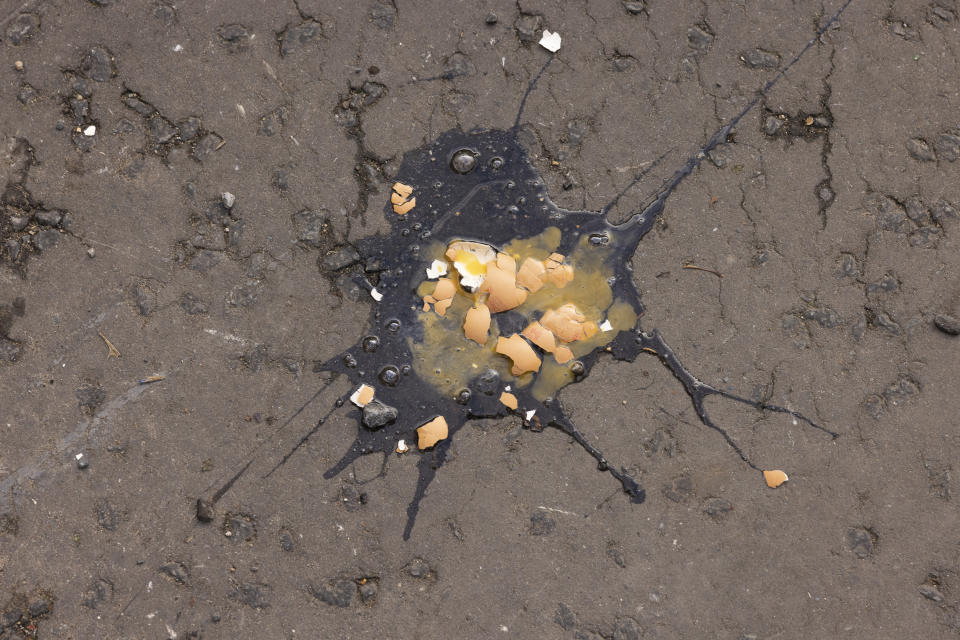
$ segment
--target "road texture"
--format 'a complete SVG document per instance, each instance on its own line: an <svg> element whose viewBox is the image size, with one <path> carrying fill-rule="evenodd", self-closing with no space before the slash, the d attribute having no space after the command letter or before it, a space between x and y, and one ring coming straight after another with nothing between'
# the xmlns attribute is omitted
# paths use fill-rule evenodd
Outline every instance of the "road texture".
<svg viewBox="0 0 960 640"><path fill-rule="evenodd" d="M561 32L564 43L527 102L519 135L558 206L598 211L654 161L665 156L610 212L623 221L794 57L841 3L837 0L412 2L43 0L0 3L0 161L0 638L80 638L955 638L960 636L960 538L951 467L960 459L958 372L960 149L960 14L954 0L856 1L671 197L661 220L633 257L634 279L647 308L643 328L657 328L692 373L718 388L800 411L840 435L834 440L789 418L714 398L709 411L761 468L783 468L791 480L774 491L699 419L682 387L655 357L600 362L587 379L560 394L572 421L646 488L646 502L636 506L583 450L558 430L530 432L515 418L471 422L461 431L425 497L410 541L402 537L419 454L360 460L336 479L322 478L355 438L358 412L344 406L269 478L263 478L349 387L340 379L278 433L327 378L313 368L364 337L372 300L350 280L353 242L386 230L386 203L403 154L453 128L510 128L528 84L551 54L536 44L543 28ZM252 460L248 468L199 521L195 507Z"/></svg>

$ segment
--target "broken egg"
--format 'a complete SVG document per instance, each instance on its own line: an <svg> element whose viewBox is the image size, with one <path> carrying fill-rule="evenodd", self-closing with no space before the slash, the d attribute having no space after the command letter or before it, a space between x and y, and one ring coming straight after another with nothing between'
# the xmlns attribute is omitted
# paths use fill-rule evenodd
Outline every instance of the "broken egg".
<svg viewBox="0 0 960 640"><path fill-rule="evenodd" d="M513 394L505 391L500 394L500 402L512 410L516 410L518 407L518 398Z"/></svg>
<svg viewBox="0 0 960 640"><path fill-rule="evenodd" d="M460 275L460 285L468 291L476 291L484 281L487 270L487 265L497 259L497 251L492 246L483 243L466 241L457 241L450 243L445 254Z"/></svg>
<svg viewBox="0 0 960 640"><path fill-rule="evenodd" d="M789 480L788 476L783 470L764 470L763 475L767 486L771 488L777 488Z"/></svg>
<svg viewBox="0 0 960 640"><path fill-rule="evenodd" d="M448 270L447 263L440 260L434 260L431 265L431 266L426 269L427 278L431 281L447 274Z"/></svg>
<svg viewBox="0 0 960 640"><path fill-rule="evenodd" d="M396 453L401 454L405 453L409 451L409 447L406 443L404 439L400 439L397 444L395 449Z"/></svg>
<svg viewBox="0 0 960 640"><path fill-rule="evenodd" d="M434 446L437 443L447 438L448 434L448 424L443 416L438 416L417 428L418 438L418 449L424 450Z"/></svg>

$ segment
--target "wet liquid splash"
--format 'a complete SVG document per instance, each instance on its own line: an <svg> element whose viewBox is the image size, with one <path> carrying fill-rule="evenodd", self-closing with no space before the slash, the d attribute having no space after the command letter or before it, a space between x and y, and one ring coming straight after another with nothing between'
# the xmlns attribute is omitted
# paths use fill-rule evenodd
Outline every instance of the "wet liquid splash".
<svg viewBox="0 0 960 640"><path fill-rule="evenodd" d="M631 274L631 260L639 244L662 213L668 197L783 75L839 17L852 0L847 0L799 54L774 77L750 104L680 168L645 208L621 225L610 224L605 213L642 175L599 213L563 210L553 203L517 137L519 121L511 130L450 131L404 156L390 201L384 204L392 232L356 244L369 280L363 280L373 299L369 332L356 346L320 365L317 370L345 376L368 397L354 398L361 423L354 443L324 477L335 477L363 455L380 454L386 458L405 447L401 442L417 442L416 428L442 417L447 429L420 451L418 484L408 508L404 539L409 537L427 488L443 464L458 431L471 419L519 415L531 431L553 426L568 434L596 460L599 469L613 476L635 504L645 501L645 490L622 468L615 467L567 418L557 392L586 378L602 354L630 362L643 352L656 356L684 386L702 423L719 433L742 460L759 475L760 471L726 431L712 421L703 404L707 396L716 395L766 411L785 413L833 437L838 436L793 410L747 399L707 385L687 371L657 331L645 332L640 324L644 309ZM492 314L488 340L470 340L462 329L467 312L487 299L459 281L449 256L445 266L454 286L442 307L433 296L438 278L427 273L455 242L479 242L518 262L530 256L541 262L556 253L574 274L570 283L524 292L522 303ZM573 358L557 358L524 330L567 303L598 330L568 343ZM540 361L535 370L519 371L510 358L495 348L497 337L523 341ZM267 475L276 472L323 424L328 412ZM215 503L249 467L249 462L212 496Z"/></svg>

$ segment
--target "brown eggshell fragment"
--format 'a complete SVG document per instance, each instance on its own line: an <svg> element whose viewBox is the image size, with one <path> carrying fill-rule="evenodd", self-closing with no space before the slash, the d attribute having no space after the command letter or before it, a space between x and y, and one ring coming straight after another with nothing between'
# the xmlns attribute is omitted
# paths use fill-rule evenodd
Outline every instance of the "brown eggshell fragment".
<svg viewBox="0 0 960 640"><path fill-rule="evenodd" d="M534 321L523 330L522 335L535 344L547 352L552 352L557 348L556 339L553 333L544 327L540 322Z"/></svg>
<svg viewBox="0 0 960 640"><path fill-rule="evenodd" d="M568 347L564 346L559 346L553 353L555 359L558 364L564 364L572 359L574 356L572 352Z"/></svg>
<svg viewBox="0 0 960 640"><path fill-rule="evenodd" d="M391 194L391 200L392 204L397 205L401 205L406 201L406 197L405 197L395 192Z"/></svg>
<svg viewBox="0 0 960 640"><path fill-rule="evenodd" d="M504 405L513 410L516 410L518 407L518 398L513 394L505 391L501 393L500 402Z"/></svg>
<svg viewBox="0 0 960 640"><path fill-rule="evenodd" d="M585 333L583 324L585 319L584 315L580 313L572 303L562 305L559 309L546 311L540 321L542 325L554 333L561 342L567 343L576 341L585 338Z"/></svg>
<svg viewBox="0 0 960 640"><path fill-rule="evenodd" d="M486 344L489 329L491 321L491 316L489 308L485 304L481 303L476 306L468 309L463 326L464 332L467 338L476 342L481 345Z"/></svg>
<svg viewBox="0 0 960 640"><path fill-rule="evenodd" d="M497 313L519 307L526 299L528 294L527 290L517 286L516 279L516 261L511 257L502 253L497 255L496 263L487 264L486 278L478 291L488 292L487 305L492 313Z"/></svg>
<svg viewBox="0 0 960 640"><path fill-rule="evenodd" d="M524 373L538 371L541 365L541 361L531 346L518 334L513 334L509 338L499 337L495 349L497 353L507 356L512 360L513 364L511 371L513 375L518 376Z"/></svg>
<svg viewBox="0 0 960 640"><path fill-rule="evenodd" d="M781 470L764 470L763 475L767 486L771 488L776 488L780 486L789 479L786 473Z"/></svg>
<svg viewBox="0 0 960 640"><path fill-rule="evenodd" d="M395 212L400 215L404 215L414 208L416 204L416 198L411 198L402 204L394 204L393 208Z"/></svg>
<svg viewBox="0 0 960 640"><path fill-rule="evenodd" d="M564 255L554 253L550 255L545 263L546 277L547 281L559 288L565 287L574 277L573 266L563 264Z"/></svg>
<svg viewBox="0 0 960 640"><path fill-rule="evenodd" d="M368 404L373 400L375 391L373 387L365 384L361 384L350 397L350 400L357 406L362 408Z"/></svg>
<svg viewBox="0 0 960 640"><path fill-rule="evenodd" d="M529 257L523 262L517 273L516 280L519 285L525 288L532 293L537 292L544 284L546 280L546 270L543 262Z"/></svg>
<svg viewBox="0 0 960 640"><path fill-rule="evenodd" d="M443 416L438 416L417 428L418 440L418 446L421 451L429 448L448 437L448 424Z"/></svg>
<svg viewBox="0 0 960 640"><path fill-rule="evenodd" d="M399 194L404 199L408 198L413 192L413 188L410 186L396 181L392 187L393 191Z"/></svg>
<svg viewBox="0 0 960 640"><path fill-rule="evenodd" d="M435 312L440 316L444 316L447 310L452 303L452 299L457 291L454 282L449 278L440 278L436 283L433 293L428 295L424 296L424 311L429 311L429 305L433 303Z"/></svg>

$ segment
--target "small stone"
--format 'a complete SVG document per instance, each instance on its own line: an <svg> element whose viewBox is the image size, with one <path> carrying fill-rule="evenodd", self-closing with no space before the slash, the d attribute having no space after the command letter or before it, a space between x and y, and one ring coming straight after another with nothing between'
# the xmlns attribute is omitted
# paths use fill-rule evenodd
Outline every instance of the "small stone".
<svg viewBox="0 0 960 640"><path fill-rule="evenodd" d="M960 335L960 320L950 315L944 314L937 314L934 318L934 324L941 332L954 336Z"/></svg>
<svg viewBox="0 0 960 640"><path fill-rule="evenodd" d="M122 102L128 107L143 117L147 117L156 112L156 109L150 104L141 99L139 95L134 92L125 92L121 98Z"/></svg>
<svg viewBox="0 0 960 640"><path fill-rule="evenodd" d="M538 41L538 33L541 29L542 25L542 16L535 14L521 13L514 23L514 26L517 36L521 43L529 44Z"/></svg>
<svg viewBox="0 0 960 640"><path fill-rule="evenodd" d="M556 521L551 518L542 511L536 511L530 518L530 526L528 529L528 533L533 536L545 536L553 532L556 527Z"/></svg>
<svg viewBox="0 0 960 640"><path fill-rule="evenodd" d="M236 543L252 541L256 537L257 531L256 522L254 517L248 514L240 513L227 513L224 520L224 535Z"/></svg>
<svg viewBox="0 0 960 640"><path fill-rule="evenodd" d="M96 505L97 521L99 526L106 531L115 531L118 527L121 521L122 514L117 507L107 500L102 500Z"/></svg>
<svg viewBox="0 0 960 640"><path fill-rule="evenodd" d="M33 36L40 28L40 18L37 14L31 13L21 13L10 22L6 30L6 40L16 46L25 42Z"/></svg>
<svg viewBox="0 0 960 640"><path fill-rule="evenodd" d="M841 325L842 321L838 313L834 310L828 307L819 307L821 308L809 309L803 312L803 319L815 322L823 328L834 328Z"/></svg>
<svg viewBox="0 0 960 640"><path fill-rule="evenodd" d="M14 64L14 67L16 71L21 72L24 70L24 65L22 61L23 60L16 60Z"/></svg>
<svg viewBox="0 0 960 640"><path fill-rule="evenodd" d="M293 533L288 528L284 528L279 531L278 538L281 549L285 552L292 552L295 546Z"/></svg>
<svg viewBox="0 0 960 640"><path fill-rule="evenodd" d="M905 207L908 218L919 224L926 220L928 217L928 211L921 199L917 196L912 196L906 202Z"/></svg>
<svg viewBox="0 0 960 640"><path fill-rule="evenodd" d="M371 578L364 578L358 586L358 589L361 599L364 604L370 605L374 604L378 594L378 580Z"/></svg>
<svg viewBox="0 0 960 640"><path fill-rule="evenodd" d="M948 202L942 199L941 199L931 207L930 212L931 217L935 223L942 226L947 220L954 220L958 218L958 210Z"/></svg>
<svg viewBox="0 0 960 640"><path fill-rule="evenodd" d="M260 124L259 133L266 136L271 137L280 132L287 120L289 115L289 109L285 106L281 106L277 108L261 117Z"/></svg>
<svg viewBox="0 0 960 640"><path fill-rule="evenodd" d="M470 58L465 54L458 51L449 56L445 61L443 73L440 75L444 79L449 80L470 75L475 72L475 67Z"/></svg>
<svg viewBox="0 0 960 640"><path fill-rule="evenodd" d="M703 512L712 518L717 519L721 518L734 509L733 506L728 500L717 497L713 497L705 500L703 506Z"/></svg>
<svg viewBox="0 0 960 640"><path fill-rule="evenodd" d="M554 622L560 626L563 630L568 631L572 630L576 625L576 617L572 610L564 603L560 603L554 617Z"/></svg>
<svg viewBox="0 0 960 640"><path fill-rule="evenodd" d="M245 582L237 585L234 590L228 597L242 604L255 609L263 609L270 606L270 594L272 590L269 584L261 583Z"/></svg>
<svg viewBox="0 0 960 640"><path fill-rule="evenodd" d="M41 617L50 613L52 609L52 603L44 598L42 598L33 602L28 605L28 610L30 617L35 618ZM2 628L1 624L0 628Z"/></svg>
<svg viewBox="0 0 960 640"><path fill-rule="evenodd" d="M396 421L399 414L397 409L385 404L375 398L363 407L362 414L362 422L365 427L371 430L377 430Z"/></svg>
<svg viewBox="0 0 960 640"><path fill-rule="evenodd" d="M52 227L59 225L63 216L63 212L58 210L39 210L34 212L34 218L39 224Z"/></svg>
<svg viewBox="0 0 960 640"><path fill-rule="evenodd" d="M89 463L86 458L81 458L81 459L77 461L77 465L78 469L83 470L88 468L89 467Z"/></svg>
<svg viewBox="0 0 960 640"><path fill-rule="evenodd" d="M144 286L139 285L134 287L133 291L134 301L137 306L139 314L144 317L148 316L153 312L156 307L156 295L149 289Z"/></svg>
<svg viewBox="0 0 960 640"><path fill-rule="evenodd" d="M196 517L199 522L209 523L214 519L216 514L213 504L199 497L196 504Z"/></svg>
<svg viewBox="0 0 960 640"><path fill-rule="evenodd" d="M207 304L192 294L187 292L182 295L178 303L182 310L189 315L199 315L208 313L209 307Z"/></svg>
<svg viewBox="0 0 960 640"><path fill-rule="evenodd" d="M180 132L180 136L183 141L193 140L197 135L201 128L201 120L195 116L190 116L177 122L176 126Z"/></svg>
<svg viewBox="0 0 960 640"><path fill-rule="evenodd" d="M251 37L249 30L243 24L226 24L217 28L217 33L221 40L232 50L239 50L245 48Z"/></svg>
<svg viewBox="0 0 960 640"><path fill-rule="evenodd" d="M918 589L921 595L930 600L937 603L943 602L944 598L943 593L934 585L924 583Z"/></svg>
<svg viewBox="0 0 960 640"><path fill-rule="evenodd" d="M94 46L89 50L81 61L79 71L84 77L92 79L97 82L104 82L109 80L116 75L116 70L114 57L109 50L101 46Z"/></svg>
<svg viewBox="0 0 960 640"><path fill-rule="evenodd" d="M38 97L38 93L34 87L28 83L22 83L17 94L17 98L20 103L25 105L35 101Z"/></svg>
<svg viewBox="0 0 960 640"><path fill-rule="evenodd" d="M331 240L332 230L327 212L322 210L304 210L294 214L294 225L298 240L314 247L320 247ZM339 264L339 260L332 258L331 263ZM343 266L332 269L337 270ZM359 253L356 258L359 259Z"/></svg>
<svg viewBox="0 0 960 640"><path fill-rule="evenodd" d="M776 115L769 115L764 122L764 133L769 136L775 136L781 129L786 121L785 119Z"/></svg>
<svg viewBox="0 0 960 640"><path fill-rule="evenodd" d="M328 253L322 260L323 267L328 271L338 271L354 264L360 261L360 257L355 248L349 245L344 245Z"/></svg>
<svg viewBox="0 0 960 640"><path fill-rule="evenodd" d="M663 491L664 495L672 501L679 503L685 502L687 498L693 495L694 491L692 480L689 476L684 475L677 478L669 485L664 486Z"/></svg>
<svg viewBox="0 0 960 640"><path fill-rule="evenodd" d="M187 583L189 575L188 571L185 565L179 562L171 562L160 566L159 571L173 579L177 583L182 585Z"/></svg>
<svg viewBox="0 0 960 640"><path fill-rule="evenodd" d="M95 249L91 247L87 249L87 254L89 258L94 258L96 254Z"/></svg>
<svg viewBox="0 0 960 640"><path fill-rule="evenodd" d="M232 209L236 201L236 197L232 193L228 192L223 192L221 195L221 201L224 207L228 209Z"/></svg>
<svg viewBox="0 0 960 640"><path fill-rule="evenodd" d="M741 53L740 60L748 67L754 69L774 69L778 67L780 62L780 55L775 52L768 51L759 48Z"/></svg>
<svg viewBox="0 0 960 640"><path fill-rule="evenodd" d="M369 14L370 20L374 25L383 30L393 29L396 22L396 13L394 7L388 2L378 0L372 3Z"/></svg>
<svg viewBox="0 0 960 640"><path fill-rule="evenodd" d="M198 252L190 258L188 265L190 269L203 273L206 273L221 261L221 255L216 252L207 250L203 250Z"/></svg>
<svg viewBox="0 0 960 640"><path fill-rule="evenodd" d="M631 618L622 618L617 621L613 634L613 640L639 640L645 633L643 629L635 619Z"/></svg>
<svg viewBox="0 0 960 640"><path fill-rule="evenodd" d="M60 235L58 231L51 229L48 229L41 231L32 237L31 241L33 245L37 250L42 251L49 249L56 245Z"/></svg>
<svg viewBox="0 0 960 640"><path fill-rule="evenodd" d="M498 21L498 17L496 13L488 13L485 18L485 24L490 25L495 25Z"/></svg>
<svg viewBox="0 0 960 640"><path fill-rule="evenodd" d="M433 576L433 572L430 566L424 559L417 557L412 560L405 568L406 572L412 577L419 579L431 578Z"/></svg>
<svg viewBox="0 0 960 640"><path fill-rule="evenodd" d="M864 559L872 555L875 546L873 534L865 528L849 528L846 538L848 546L853 553L860 559Z"/></svg>
<svg viewBox="0 0 960 640"><path fill-rule="evenodd" d="M629 14L634 15L638 15L646 12L647 8L645 2L639 1L625 1L622 3L624 8Z"/></svg>
<svg viewBox="0 0 960 640"><path fill-rule="evenodd" d="M197 162L202 162L205 158L222 146L224 142L223 138L215 133L211 132L202 136L195 144L192 151L192 155Z"/></svg>
<svg viewBox="0 0 960 640"><path fill-rule="evenodd" d="M325 584L312 586L308 588L309 593L315 598L323 603L341 608L346 608L350 606L354 596L357 592L357 586L352 580L341 578L327 581Z"/></svg>
<svg viewBox="0 0 960 640"><path fill-rule="evenodd" d="M940 134L934 144L937 155L941 158L950 162L953 162L960 158L960 136L949 134Z"/></svg>
<svg viewBox="0 0 960 640"><path fill-rule="evenodd" d="M910 156L919 161L926 162L936 161L936 155L928 142L921 138L912 138L906 142L906 148Z"/></svg>
<svg viewBox="0 0 960 640"><path fill-rule="evenodd" d="M292 26L288 26L280 35L279 40L280 56L286 56L292 54L303 46L315 40L322 32L322 24L313 20L306 20L298 25Z"/></svg>
<svg viewBox="0 0 960 640"><path fill-rule="evenodd" d="M177 130L170 121L156 113L149 119L148 126L148 131L160 144L164 144L172 140L178 134Z"/></svg>
<svg viewBox="0 0 960 640"><path fill-rule="evenodd" d="M697 25L687 29L687 38L689 45L700 53L705 53L711 46L715 36L706 26Z"/></svg>
<svg viewBox="0 0 960 640"><path fill-rule="evenodd" d="M97 409L101 406L105 399L106 393L101 385L89 383L85 383L78 387L75 392L81 411L84 415L90 416L94 415Z"/></svg>

